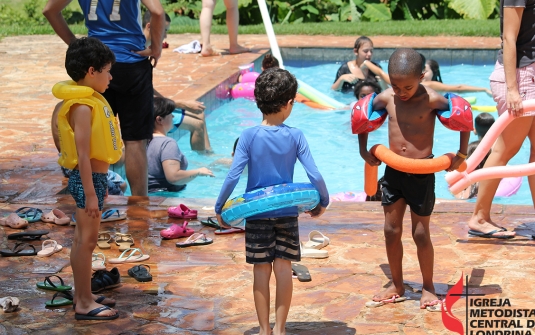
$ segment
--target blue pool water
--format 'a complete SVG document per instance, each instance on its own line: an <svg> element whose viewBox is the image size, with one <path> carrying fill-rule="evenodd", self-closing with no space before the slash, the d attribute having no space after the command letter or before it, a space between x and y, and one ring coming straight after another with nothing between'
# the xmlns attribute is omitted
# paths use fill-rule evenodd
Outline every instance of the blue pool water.
<svg viewBox="0 0 535 335"><path fill-rule="evenodd" d="M296 103L291 115L285 123L290 126L297 127L303 131L309 143L311 151L320 171L324 177L331 194L344 191L363 191L363 169L364 163L359 154L357 136L351 134L349 122L350 111L325 112L312 109L302 104ZM215 154L207 156L198 154L190 150L189 136L185 136L178 141L179 146L188 158L190 169L209 165L221 158L230 158L234 141L244 129L259 124L262 119L261 113L253 102L243 99L238 99L229 102L211 113L206 120L211 141ZM336 99L348 104L354 100L353 95L330 91L330 87L340 64L313 64L303 67L286 66L297 78ZM196 198L217 198L229 167L221 165L211 165L216 178L200 177L189 183L185 190L177 193L161 193L159 195ZM488 78L494 66L489 64L485 66L461 65L440 67L445 84L463 83L476 86L489 87ZM446 129L437 121L435 134L434 155L440 155L447 152L457 152L459 143L459 134ZM532 204L527 179L524 178L521 189L516 195L506 198L495 198L496 203ZM436 178L436 190L437 198L453 199L447 188L444 178L445 172L439 172ZM369 144L381 143L387 144L387 126L383 125L380 129L370 134ZM526 164L529 151L529 142L525 141L520 153L509 164ZM492 98L483 93L471 93L464 96L477 96L477 105L495 105ZM294 181L308 181L306 174L298 162L295 171ZM247 176L243 175L232 196L238 195L245 190ZM380 176L384 170L384 163L379 170ZM471 141L477 140L476 136L472 134ZM386 70L387 64L383 62L382 67Z"/></svg>

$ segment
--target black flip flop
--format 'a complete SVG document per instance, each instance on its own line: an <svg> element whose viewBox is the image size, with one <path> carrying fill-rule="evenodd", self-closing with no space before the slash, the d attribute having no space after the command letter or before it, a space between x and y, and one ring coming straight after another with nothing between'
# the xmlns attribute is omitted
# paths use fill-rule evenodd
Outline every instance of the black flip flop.
<svg viewBox="0 0 535 335"><path fill-rule="evenodd" d="M216 218L212 217L208 217L207 220L202 220L201 223L202 224L206 226L214 228L219 229L221 228L219 224L216 220Z"/></svg>
<svg viewBox="0 0 535 335"><path fill-rule="evenodd" d="M38 240L44 235L46 235L50 232L46 230L27 230L27 231L16 233L10 234L6 237L11 240L26 240L30 241L34 240Z"/></svg>
<svg viewBox="0 0 535 335"><path fill-rule="evenodd" d="M111 310L111 308L107 306L103 306L94 309L87 313L88 314L75 313L75 319L78 320L111 320L115 319L119 317L119 315L117 312L115 315L107 316L98 316L99 313L106 310Z"/></svg>
<svg viewBox="0 0 535 335"><path fill-rule="evenodd" d="M515 237L513 234L513 236L499 235L493 235L496 233L503 232L503 230L501 229L498 229L485 233L473 230L469 230L468 233L471 235L484 238L506 239L511 239Z"/></svg>
<svg viewBox="0 0 535 335"><path fill-rule="evenodd" d="M302 282L309 282L312 280L308 268L302 265L296 263L292 263L292 269L294 274L297 275L298 280Z"/></svg>
<svg viewBox="0 0 535 335"><path fill-rule="evenodd" d="M5 257L26 256L32 256L37 255L37 251L34 246L26 243L17 243L10 249L4 249L0 250L0 255L4 256ZM32 249L27 249L28 247Z"/></svg>
<svg viewBox="0 0 535 335"><path fill-rule="evenodd" d="M104 296L100 296L94 301L97 303L104 305L104 306L113 307L116 305L116 302L104 303L102 302L108 297ZM73 309L75 309L76 305L76 304L73 303Z"/></svg>
<svg viewBox="0 0 535 335"><path fill-rule="evenodd" d="M150 273L150 266L143 264L132 267L128 270L128 274L135 279L140 282L145 282L152 281L152 276Z"/></svg>
<svg viewBox="0 0 535 335"><path fill-rule="evenodd" d="M74 299L70 291L61 291L57 292L53 295L52 300L48 301L45 302L46 307L57 307L62 306L69 305L73 304L73 299Z"/></svg>

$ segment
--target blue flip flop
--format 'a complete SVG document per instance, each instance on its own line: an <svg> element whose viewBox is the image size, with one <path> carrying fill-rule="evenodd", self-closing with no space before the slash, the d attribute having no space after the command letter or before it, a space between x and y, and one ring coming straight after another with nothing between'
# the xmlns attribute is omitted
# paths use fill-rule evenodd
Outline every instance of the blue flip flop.
<svg viewBox="0 0 535 335"><path fill-rule="evenodd" d="M32 207L21 207L14 212L20 217L27 220L29 224L30 223L33 223L39 221L40 221L42 214L43 213L41 209Z"/></svg>
<svg viewBox="0 0 535 335"><path fill-rule="evenodd" d="M118 209L114 208L107 210L103 212L101 218L101 222L107 222L121 220L126 219L126 214Z"/></svg>

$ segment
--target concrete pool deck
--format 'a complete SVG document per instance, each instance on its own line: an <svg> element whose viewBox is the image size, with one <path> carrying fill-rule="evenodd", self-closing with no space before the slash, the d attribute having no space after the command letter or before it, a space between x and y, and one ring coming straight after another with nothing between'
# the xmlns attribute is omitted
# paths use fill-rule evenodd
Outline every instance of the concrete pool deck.
<svg viewBox="0 0 535 335"><path fill-rule="evenodd" d="M166 207L182 203L199 210L201 219L214 214L203 206L213 206L214 199L147 198L109 196L106 207L126 209L127 220L103 223L101 230L132 234L136 245L152 257L145 263L150 265L154 281L140 284L126 274L134 264L119 264L122 286L103 293L116 299L121 318L108 322L75 322L72 307L48 309L43 305L55 292L36 289L35 283L52 274L57 274L72 284L72 274L68 258L74 228L42 223L30 224L31 229L48 229L48 236L64 246L64 250L48 258L26 257L0 258L0 296L16 296L22 300L18 313L0 314L0 334L252 334L258 331L252 296L252 268L245 263L243 235L215 236L212 230L193 220L189 226L215 240L212 245L183 249L175 248L175 240L168 241L159 239L159 231L178 221L167 217ZM303 258L302 263L310 269L312 281L308 283L294 282L294 296L288 322L288 334L452 334L442 323L441 314L419 310L418 303L421 278L414 244L410 236L409 213L405 218L403 243L405 247L404 270L408 301L371 310L364 306L371 296L389 282L389 271L383 240L383 214L379 203L334 203L322 218L314 220L301 216L301 239L307 241L309 231L320 230L332 239L327 260ZM56 163L57 155L50 134L50 116L57 101L50 92L53 83L67 79L63 64L66 47L57 36L20 36L5 38L0 42L0 149L3 153L0 159L0 215L5 215L23 206L33 206L45 210L57 207L70 215L76 209L72 197L56 194L67 185ZM534 241L527 237L518 237L512 240L491 240L468 237L466 222L473 208L473 203L438 199L431 222L431 234L435 249L435 288L442 297L463 275L469 275L469 294L485 294L481 298L509 298L511 306L502 309L532 309L535 293L533 259ZM168 36L170 49L166 49L155 71L155 86L163 95L173 98L197 99L236 73L237 65L253 61L268 49L266 36L240 35L240 43L255 49L254 53L207 58L172 53L172 49L200 37L194 34ZM376 48L402 46L467 49L472 48L497 49L500 39L445 37L422 38L406 37L372 37ZM535 212L532 206L496 205L492 209L494 219L505 227L526 235L535 234ZM278 39L281 46L351 47L355 37L311 36L283 36ZM453 314L465 323L465 301L464 297L453 307ZM6 236L16 230L0 226L1 249L11 245ZM215 47L224 48L228 42L227 36L215 35L213 39ZM111 249L102 251L108 259L120 255L114 243ZM470 320L512 319L481 317ZM530 317L518 318L524 327ZM31 243L39 247L42 240ZM475 332L485 328L469 328Z"/></svg>

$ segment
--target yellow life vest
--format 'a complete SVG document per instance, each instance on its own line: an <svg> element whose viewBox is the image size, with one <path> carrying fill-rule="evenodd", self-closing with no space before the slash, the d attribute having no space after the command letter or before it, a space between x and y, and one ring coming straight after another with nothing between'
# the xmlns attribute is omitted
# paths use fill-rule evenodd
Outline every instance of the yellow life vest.
<svg viewBox="0 0 535 335"><path fill-rule="evenodd" d="M57 116L61 154L58 163L62 166L69 169L75 168L78 163L78 156L75 143L74 132L69 123L68 117L71 107L75 104L80 104L89 106L92 111L90 149L90 158L106 162L110 164L116 163L120 158L122 154L123 143L121 138L117 120L113 113L111 108L105 98L100 94L89 87L85 86L79 86L73 81L63 81L54 85L52 92L55 97L60 99L64 99L63 104Z"/></svg>

